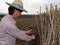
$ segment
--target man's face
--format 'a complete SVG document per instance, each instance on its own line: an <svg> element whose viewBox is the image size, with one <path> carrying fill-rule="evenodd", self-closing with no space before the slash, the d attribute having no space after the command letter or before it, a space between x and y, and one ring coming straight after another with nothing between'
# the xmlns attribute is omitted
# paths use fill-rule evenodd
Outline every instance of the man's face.
<svg viewBox="0 0 60 45"><path fill-rule="evenodd" d="M14 18L16 19L20 17L21 16L21 12L19 12L19 11L15 9L14 14Z"/></svg>

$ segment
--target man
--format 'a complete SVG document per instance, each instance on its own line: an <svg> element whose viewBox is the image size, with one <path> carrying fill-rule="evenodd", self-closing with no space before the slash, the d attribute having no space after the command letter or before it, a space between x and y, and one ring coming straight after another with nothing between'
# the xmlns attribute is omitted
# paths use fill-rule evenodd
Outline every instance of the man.
<svg viewBox="0 0 60 45"><path fill-rule="evenodd" d="M23 31L18 29L16 25L15 26L16 22L15 19L19 18L21 14L23 11L27 12L27 11L23 9L23 5L22 1L16 0L11 4L10 4L7 2L6 2L9 6L8 11L9 13L5 16L3 17L0 23L0 45L15 45L16 39L16 38L27 41L30 41L35 39L35 37L36 36L32 35L32 31L31 30L27 31Z"/></svg>

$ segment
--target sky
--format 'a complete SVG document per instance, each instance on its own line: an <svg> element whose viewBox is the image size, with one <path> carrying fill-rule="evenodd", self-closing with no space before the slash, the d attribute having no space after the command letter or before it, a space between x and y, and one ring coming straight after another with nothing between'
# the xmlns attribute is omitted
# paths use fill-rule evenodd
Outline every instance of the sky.
<svg viewBox="0 0 60 45"><path fill-rule="evenodd" d="M57 4L59 8L60 6L60 0L22 0L24 6L24 10L25 9L29 12L27 13L23 12L22 14L37 14L37 10L39 12L41 6L42 11L44 11L46 6L44 5L48 5L48 9L51 3L52 5L53 3L53 6ZM0 13L8 13L8 8L9 6L4 2L8 2L12 4L14 0L0 0Z"/></svg>

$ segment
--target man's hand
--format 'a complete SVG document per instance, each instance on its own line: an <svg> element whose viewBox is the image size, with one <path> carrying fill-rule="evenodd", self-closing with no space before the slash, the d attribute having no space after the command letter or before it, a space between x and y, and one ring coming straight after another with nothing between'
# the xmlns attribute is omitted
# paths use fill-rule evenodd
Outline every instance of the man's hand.
<svg viewBox="0 0 60 45"><path fill-rule="evenodd" d="M35 39L35 35L31 35L33 41Z"/></svg>
<svg viewBox="0 0 60 45"><path fill-rule="evenodd" d="M32 40L36 39L35 38L34 32L33 32L31 28L30 30L26 31L26 34L32 37Z"/></svg>
<svg viewBox="0 0 60 45"><path fill-rule="evenodd" d="M32 30L33 29L26 31L26 34L30 36L34 34Z"/></svg>

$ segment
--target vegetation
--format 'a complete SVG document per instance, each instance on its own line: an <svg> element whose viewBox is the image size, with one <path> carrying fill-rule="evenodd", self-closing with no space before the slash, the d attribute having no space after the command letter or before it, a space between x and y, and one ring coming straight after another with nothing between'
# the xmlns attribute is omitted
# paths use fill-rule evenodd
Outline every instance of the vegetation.
<svg viewBox="0 0 60 45"><path fill-rule="evenodd" d="M15 20L17 21L17 24L16 24L20 30L26 30L33 29L33 31L34 31L36 36L36 40L32 41L28 43L24 41L22 41L18 39L17 40L16 45L60 45L60 8L56 7L58 6L56 4L54 8L52 4L51 3L50 8L49 10L46 4L46 12L45 10L42 14L41 10L41 6L40 9L40 13L39 11L38 15L22 15L19 19Z"/></svg>
<svg viewBox="0 0 60 45"><path fill-rule="evenodd" d="M46 10L43 14L41 11L41 7L40 10L39 17L36 17L36 22L38 30L40 41L40 45L60 45L60 8L56 7L58 6L56 4L54 8L52 4L50 6L50 10L48 10L47 4L46 6Z"/></svg>
<svg viewBox="0 0 60 45"><path fill-rule="evenodd" d="M35 40L35 42L33 41L32 42L34 42L34 43L31 44L31 42L28 44L26 43L22 45L25 45L25 44L30 45L31 44L31 45L60 45L60 8L58 8L56 4L54 8L52 4L50 5L50 10L49 11L47 5L46 5L46 11L45 11L43 13L41 12L41 8L40 8L40 12L38 13L38 16L34 16L34 18L21 18L22 20L20 21L20 19L16 21L20 21L19 24L20 26L17 26L20 27L20 29L22 28L23 30L28 30L28 28L30 25L31 27L34 25L37 27L33 28L34 31L35 33L35 36L36 34L39 34L36 36L37 37L37 40ZM38 42L39 44L36 44ZM39 36L38 38L37 36ZM20 44L22 44L20 43ZM35 43L35 44L34 44Z"/></svg>

